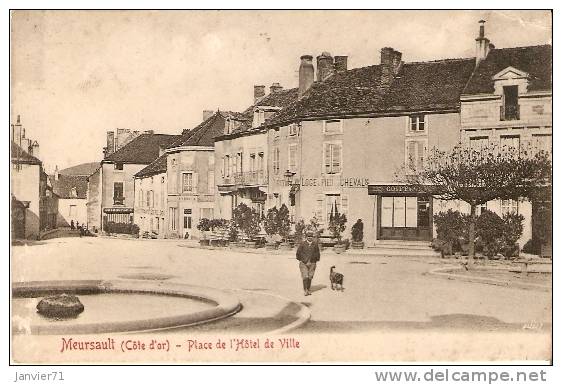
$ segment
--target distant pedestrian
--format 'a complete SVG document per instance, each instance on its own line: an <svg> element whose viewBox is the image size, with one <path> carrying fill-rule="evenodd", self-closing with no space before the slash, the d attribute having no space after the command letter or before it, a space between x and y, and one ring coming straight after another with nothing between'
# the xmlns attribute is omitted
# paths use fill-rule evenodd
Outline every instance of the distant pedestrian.
<svg viewBox="0 0 562 385"><path fill-rule="evenodd" d="M306 296L311 295L310 289L311 287L311 282L313 278L316 267L316 263L320 260L320 252L318 243L314 241L314 234L311 232L306 232L306 240L299 245L296 254L296 258L299 262L299 267L303 281L304 295Z"/></svg>
<svg viewBox="0 0 562 385"><path fill-rule="evenodd" d="M74 230L75 229L75 225L73 220L71 220L70 226L71 230Z"/></svg>

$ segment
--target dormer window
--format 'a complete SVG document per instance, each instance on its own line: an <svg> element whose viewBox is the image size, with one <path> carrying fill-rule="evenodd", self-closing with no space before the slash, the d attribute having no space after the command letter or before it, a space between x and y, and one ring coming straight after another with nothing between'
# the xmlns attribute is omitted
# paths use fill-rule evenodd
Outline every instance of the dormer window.
<svg viewBox="0 0 562 385"><path fill-rule="evenodd" d="M72 189L71 187L70 193L70 197L72 198L76 198L77 196L77 191L75 187L73 187Z"/></svg>
<svg viewBox="0 0 562 385"><path fill-rule="evenodd" d="M265 114L264 110L260 109L255 109L257 110L254 110L253 124L253 128L256 128L263 124L265 121Z"/></svg>
<svg viewBox="0 0 562 385"><path fill-rule="evenodd" d="M425 132L426 126L425 115L423 114L418 114L420 115L416 115L410 116L410 131L413 132Z"/></svg>
<svg viewBox="0 0 562 385"><path fill-rule="evenodd" d="M114 165L114 169L117 170L123 170L123 163L115 163Z"/></svg>
<svg viewBox="0 0 562 385"><path fill-rule="evenodd" d="M227 118L225 124L225 134L227 135L231 133L231 122L230 118Z"/></svg>

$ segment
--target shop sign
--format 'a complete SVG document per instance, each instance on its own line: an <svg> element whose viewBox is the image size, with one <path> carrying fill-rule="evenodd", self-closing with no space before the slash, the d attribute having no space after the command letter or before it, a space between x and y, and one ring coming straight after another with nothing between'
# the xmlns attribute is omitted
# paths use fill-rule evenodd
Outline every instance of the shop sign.
<svg viewBox="0 0 562 385"><path fill-rule="evenodd" d="M283 179L276 179L274 181L277 186L281 186L288 187L292 185L298 185L302 188L315 187L332 187L355 188L367 188L369 184L369 178L357 177L333 176L335 177L304 177L298 178L292 183L287 183L287 181Z"/></svg>
<svg viewBox="0 0 562 385"><path fill-rule="evenodd" d="M368 185L368 195L395 194L410 194L431 193L432 188L430 186L414 185Z"/></svg>

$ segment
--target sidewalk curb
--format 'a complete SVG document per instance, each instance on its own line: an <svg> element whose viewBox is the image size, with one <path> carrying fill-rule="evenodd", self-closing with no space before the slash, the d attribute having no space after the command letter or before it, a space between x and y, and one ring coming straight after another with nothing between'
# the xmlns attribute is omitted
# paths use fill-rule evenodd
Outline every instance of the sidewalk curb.
<svg viewBox="0 0 562 385"><path fill-rule="evenodd" d="M500 286L531 290L550 291L553 289L548 286L538 284L528 283L509 282L505 281L471 275L464 275L451 273L450 270L460 270L452 267L444 267L431 270L429 274L440 277L474 283L479 283ZM493 270L492 268L487 270Z"/></svg>

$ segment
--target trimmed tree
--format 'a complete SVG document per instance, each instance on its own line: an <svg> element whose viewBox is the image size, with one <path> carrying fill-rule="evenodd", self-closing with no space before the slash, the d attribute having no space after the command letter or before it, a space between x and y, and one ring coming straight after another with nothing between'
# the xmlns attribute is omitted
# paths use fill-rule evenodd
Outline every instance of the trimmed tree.
<svg viewBox="0 0 562 385"><path fill-rule="evenodd" d="M401 180L412 185L416 185L423 191L441 200L460 200L470 204L469 235L469 263L473 263L476 232L477 206L496 199L514 199L527 198L531 199L539 192L540 188L551 184L552 174L552 166L549 154L544 151L535 151L531 152L510 147L486 146L476 149L459 144L450 151L446 152L434 148L430 153L427 159L420 168L416 169L411 166L397 177Z"/></svg>
<svg viewBox="0 0 562 385"><path fill-rule="evenodd" d="M282 238L284 242L288 242L289 235L291 230L290 215L289 210L284 203L280 208L278 212L277 220L278 232Z"/></svg>

